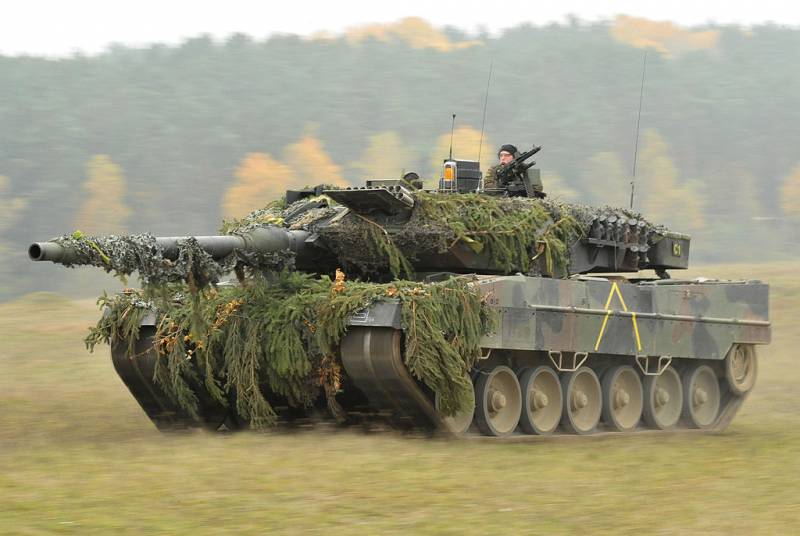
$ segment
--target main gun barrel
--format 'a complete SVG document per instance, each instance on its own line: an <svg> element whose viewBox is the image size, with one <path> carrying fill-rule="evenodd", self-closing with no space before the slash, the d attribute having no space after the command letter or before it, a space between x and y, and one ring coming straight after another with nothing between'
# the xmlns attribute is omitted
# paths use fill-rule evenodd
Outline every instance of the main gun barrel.
<svg viewBox="0 0 800 536"><path fill-rule="evenodd" d="M222 259L237 250L265 253L286 250L290 250L299 253L303 250L305 241L309 235L308 231L298 230L288 230L280 227L267 226L236 235L181 237L156 237L156 243L161 248L163 257L174 260L179 256L179 243L190 238L196 239L199 245L215 259ZM29 258L34 261L49 261L65 264L80 264L80 260L75 250L63 244L52 241L32 243L28 249Z"/></svg>

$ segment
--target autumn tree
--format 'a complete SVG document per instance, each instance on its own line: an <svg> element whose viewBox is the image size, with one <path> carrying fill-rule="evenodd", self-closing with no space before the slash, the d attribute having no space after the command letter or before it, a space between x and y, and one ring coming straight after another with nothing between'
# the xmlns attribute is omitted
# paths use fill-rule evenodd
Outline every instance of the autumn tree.
<svg viewBox="0 0 800 536"><path fill-rule="evenodd" d="M626 172L623 163L617 154L613 152L597 152L583 164L581 172L581 179L582 198L595 204L614 206L628 206L630 190L631 171Z"/></svg>
<svg viewBox="0 0 800 536"><path fill-rule="evenodd" d="M224 219L240 218L278 198L291 186L296 185L295 175L289 167L265 153L250 153L244 157L235 172L236 181L227 191L224 196L222 206Z"/></svg>
<svg viewBox="0 0 800 536"><path fill-rule="evenodd" d="M357 179L380 178L398 178L404 170L408 170L413 157L412 151L402 141L399 135L392 131L384 131L369 137L367 146L359 160L349 165L356 171L355 175Z"/></svg>
<svg viewBox="0 0 800 536"><path fill-rule="evenodd" d="M297 180L291 186L300 186L324 184L328 185L345 186L350 184L343 179L340 166L335 163L325 151L322 143L315 136L307 135L298 141L286 147L284 154L284 162L293 172Z"/></svg>
<svg viewBox="0 0 800 536"><path fill-rule="evenodd" d="M641 201L634 208L640 208L646 218L656 223L662 223L680 230L686 229L693 230L701 229L705 224L698 186L681 178L679 171L671 159L669 146L655 130L650 129L644 133L642 146L637 167L637 199Z"/></svg>
<svg viewBox="0 0 800 536"><path fill-rule="evenodd" d="M788 218L800 221L800 163L793 168L789 175L784 180L781 189L781 208L783 212Z"/></svg>
<svg viewBox="0 0 800 536"><path fill-rule="evenodd" d="M548 198L566 202L585 202L585 198L581 194L575 187L575 185L554 172L543 170L541 176L544 190L547 194Z"/></svg>
<svg viewBox="0 0 800 536"><path fill-rule="evenodd" d="M488 168L497 163L496 146L485 136L481 145L481 132L468 126L456 128L453 134L453 155L454 159L473 160L478 158L479 148L481 153L480 161L481 169L485 173ZM432 172L430 176L434 178L440 177L443 160L448 157L451 137L449 132L438 137L433 150L430 161Z"/></svg>
<svg viewBox="0 0 800 536"><path fill-rule="evenodd" d="M718 178L714 181L709 181L704 187L704 196L707 201L707 207L716 217L727 218L740 221L763 215L763 210L756 178L753 174L741 165L728 164L719 167L715 174ZM725 195L719 195L722 191Z"/></svg>
<svg viewBox="0 0 800 536"><path fill-rule="evenodd" d="M685 29L669 21L655 21L642 18L623 16L618 16L610 29L611 36L618 41L640 48L653 48L668 57L686 52L715 48L718 44L720 39L720 32L716 30L697 30Z"/></svg>
<svg viewBox="0 0 800 536"><path fill-rule="evenodd" d="M87 178L82 187L87 194L76 220L76 228L88 233L117 234L125 232L125 226L131 210L125 205L126 185L122 170L108 155L96 155L87 163Z"/></svg>
<svg viewBox="0 0 800 536"><path fill-rule="evenodd" d="M236 181L226 192L223 201L223 217L227 219L240 218L278 198L288 189L321 184L343 186L350 185L341 177L341 168L329 157L320 141L315 136L307 135L298 141L287 146L284 152L284 160L280 162L267 153L250 153L242 160L235 173Z"/></svg>
<svg viewBox="0 0 800 536"><path fill-rule="evenodd" d="M373 40L386 42L396 40L403 42L411 48L419 49L430 48L442 52L447 52L484 44L477 40L462 41L453 41L446 34L423 19L418 17L408 17L395 22L384 24L378 23L359 26L348 31L345 35L346 40L352 44L360 43L369 40Z"/></svg>

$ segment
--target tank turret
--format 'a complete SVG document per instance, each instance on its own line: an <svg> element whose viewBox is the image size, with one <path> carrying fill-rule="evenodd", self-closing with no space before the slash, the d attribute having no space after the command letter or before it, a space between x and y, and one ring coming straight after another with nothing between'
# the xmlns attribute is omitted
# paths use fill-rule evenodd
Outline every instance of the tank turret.
<svg viewBox="0 0 800 536"><path fill-rule="evenodd" d="M190 241L223 266L236 260L258 266L267 254L290 253L298 270L327 274L339 266L364 279L379 279L392 272L404 271L406 276L436 272L491 274L521 273L558 277L595 272L632 272L649 268L659 270L687 268L690 238L647 221L639 215L620 209L590 207L528 197L500 197L471 192L434 192L415 190L399 181L372 181L363 187L315 190L322 195L313 196L294 191L295 202L285 207L260 211L227 228L224 236L153 237L149 235L89 237L80 233L30 245L27 253L33 261L50 261L70 266L93 265L127 274L137 270L152 275L159 266L171 266L181 255L181 251ZM392 265L392 253L400 264Z"/></svg>

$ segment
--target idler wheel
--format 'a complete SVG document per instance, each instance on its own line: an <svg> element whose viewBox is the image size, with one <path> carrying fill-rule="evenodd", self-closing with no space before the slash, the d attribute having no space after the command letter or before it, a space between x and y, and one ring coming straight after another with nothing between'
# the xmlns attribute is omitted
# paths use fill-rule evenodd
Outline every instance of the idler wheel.
<svg viewBox="0 0 800 536"><path fill-rule="evenodd" d="M564 394L563 401L563 410L561 424L567 431L578 434L589 434L593 432L600 420L602 404L601 386L596 373L590 368L585 366L579 368L575 371L565 373L561 379L562 390Z"/></svg>
<svg viewBox="0 0 800 536"><path fill-rule="evenodd" d="M732 393L738 396L742 396L750 391L755 383L757 375L757 361L755 348L751 345L743 344L734 344L725 359L725 373L728 385Z"/></svg>
<svg viewBox="0 0 800 536"><path fill-rule="evenodd" d="M643 416L646 424L651 428L663 430L668 430L674 428L680 418L683 406L683 389L680 377L674 367L668 367L659 376L645 376L644 383Z"/></svg>
<svg viewBox="0 0 800 536"><path fill-rule="evenodd" d="M517 377L508 366L498 366L490 371L484 371L479 374L475 384L476 405L475 420L478 427L483 434L493 436L505 436L513 433L519 421L522 404L522 398L520 386Z"/></svg>
<svg viewBox="0 0 800 536"><path fill-rule="evenodd" d="M522 410L519 423L521 428L525 433L543 435L550 434L555 431L561 418L563 406L562 395L562 388L557 374L553 369L547 366L539 366L532 369L525 369L520 376L520 383L523 396Z"/></svg>
<svg viewBox="0 0 800 536"><path fill-rule="evenodd" d="M696 365L686 368L683 379L683 418L690 427L702 429L712 427L718 415L721 401L719 382L713 370L708 365Z"/></svg>
<svg viewBox="0 0 800 536"><path fill-rule="evenodd" d="M610 427L617 431L628 432L635 429L641 417L643 405L643 389L639 374L631 366L623 365L614 367L607 371L603 378L603 420Z"/></svg>

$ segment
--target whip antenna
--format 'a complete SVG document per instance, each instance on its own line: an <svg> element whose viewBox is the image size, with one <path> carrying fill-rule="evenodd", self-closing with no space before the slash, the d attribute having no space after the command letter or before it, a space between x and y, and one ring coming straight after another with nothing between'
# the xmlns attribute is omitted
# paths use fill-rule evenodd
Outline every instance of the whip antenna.
<svg viewBox="0 0 800 536"><path fill-rule="evenodd" d="M632 178L631 182L630 209L633 210L635 186L636 168L638 153L639 134L642 105L646 69L647 51L645 50L644 54L642 75L639 105L637 120L636 130L635 147L633 163Z"/></svg>
<svg viewBox="0 0 800 536"><path fill-rule="evenodd" d="M452 160L453 141L454 125L456 115L455 112L453 115L452 113L451 132L450 146L449 153L449 160Z"/></svg>
<svg viewBox="0 0 800 536"><path fill-rule="evenodd" d="M480 166L480 160L484 130L486 119L487 109L489 90L492 73L493 63L493 59L491 59L489 73L488 77L484 103L483 116L481 132L479 144L479 148L477 161Z"/></svg>

